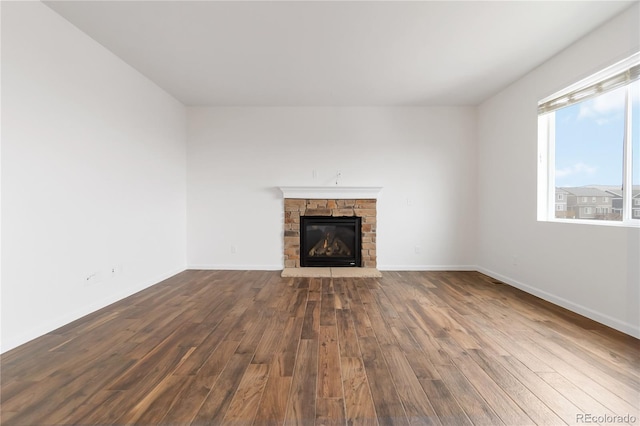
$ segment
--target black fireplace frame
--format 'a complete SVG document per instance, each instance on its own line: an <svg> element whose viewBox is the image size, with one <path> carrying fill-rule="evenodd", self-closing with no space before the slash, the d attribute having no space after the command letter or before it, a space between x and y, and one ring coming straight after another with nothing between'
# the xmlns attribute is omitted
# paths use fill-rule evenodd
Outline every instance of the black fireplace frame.
<svg viewBox="0 0 640 426"><path fill-rule="evenodd" d="M300 263L301 267L361 267L362 227L362 218L358 216L300 216ZM310 256L304 252L307 245L306 227L315 225L320 226L353 226L355 234L354 248L354 252L352 256L330 256L326 257Z"/></svg>

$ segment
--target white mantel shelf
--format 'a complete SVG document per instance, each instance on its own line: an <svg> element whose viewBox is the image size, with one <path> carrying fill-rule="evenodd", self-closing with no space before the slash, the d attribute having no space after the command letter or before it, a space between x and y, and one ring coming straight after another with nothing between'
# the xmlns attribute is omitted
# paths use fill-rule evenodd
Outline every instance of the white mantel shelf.
<svg viewBox="0 0 640 426"><path fill-rule="evenodd" d="M377 199L382 187L366 187L344 186L320 186L316 187L310 186L284 186L279 187L283 194L285 199L373 199Z"/></svg>

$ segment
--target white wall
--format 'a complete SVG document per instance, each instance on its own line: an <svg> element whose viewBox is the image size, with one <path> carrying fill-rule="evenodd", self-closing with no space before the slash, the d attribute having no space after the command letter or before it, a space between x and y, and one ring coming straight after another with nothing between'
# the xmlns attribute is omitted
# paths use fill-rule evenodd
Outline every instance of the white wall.
<svg viewBox="0 0 640 426"><path fill-rule="evenodd" d="M183 106L40 2L2 2L2 302L2 347L4 351L183 270L186 264L186 174L185 170L186 110Z"/></svg>
<svg viewBox="0 0 640 426"><path fill-rule="evenodd" d="M478 225L478 263L482 271L536 295L635 336L640 336L640 230L599 226L536 222L536 207L537 101L574 82L637 51L640 43L640 12L637 5L597 30L481 105L478 110L478 194L482 204Z"/></svg>
<svg viewBox="0 0 640 426"><path fill-rule="evenodd" d="M188 114L188 265L193 268L280 269L283 265L283 201L278 186L333 185L337 171L342 173L341 186L383 186L378 203L378 265L380 269L458 269L475 268L475 219L478 209L475 191L476 170L475 109L466 107L446 108L190 108Z"/></svg>

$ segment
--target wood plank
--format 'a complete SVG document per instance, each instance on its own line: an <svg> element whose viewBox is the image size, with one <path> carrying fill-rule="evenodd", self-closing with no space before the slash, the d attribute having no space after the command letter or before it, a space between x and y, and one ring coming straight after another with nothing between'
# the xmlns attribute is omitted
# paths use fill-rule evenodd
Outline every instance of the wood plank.
<svg viewBox="0 0 640 426"><path fill-rule="evenodd" d="M544 358L547 363L553 367L555 371L562 375L578 388L583 390L591 396L599 401L616 413L620 413L631 414L640 417L639 409L640 405L636 404L640 401L640 391L631 391L627 394L619 391L614 392L609 389L614 388L616 381L612 380L595 381L590 375L587 375L562 359L559 354L547 348L541 347L547 342L541 341L537 346L529 345L529 349L534 352L534 355ZM601 373L595 369L591 372L597 376ZM635 399L635 403L631 403L627 401ZM619 392L622 396L618 395Z"/></svg>
<svg viewBox="0 0 640 426"><path fill-rule="evenodd" d="M301 338L304 339L318 339L318 335L320 324L320 302L316 301L308 301L305 312Z"/></svg>
<svg viewBox="0 0 640 426"><path fill-rule="evenodd" d="M250 364L252 354L242 353L235 353L217 380L216 385L207 396L193 420L197 424L212 424L221 423L231 403L233 396L238 388L245 371Z"/></svg>
<svg viewBox="0 0 640 426"><path fill-rule="evenodd" d="M184 384L179 395L170 407L166 407L165 415L157 424L177 424L190 422L195 416L216 382L218 376L213 377L200 375L192 375L190 376L173 376L171 377L182 378Z"/></svg>
<svg viewBox="0 0 640 426"><path fill-rule="evenodd" d="M337 330L335 326L320 326L319 337L318 372L316 398L343 398L340 357L337 336Z"/></svg>
<svg viewBox="0 0 640 426"><path fill-rule="evenodd" d="M558 373L554 372L550 373L539 373L540 377L559 393L572 402L578 409L575 414L590 413L597 413L600 415L607 415L611 416L619 414L610 409L599 401L597 397L593 397L583 390L575 385ZM578 422L577 419L573 422Z"/></svg>
<svg viewBox="0 0 640 426"><path fill-rule="evenodd" d="M98 393L94 397L87 400L80 406L78 411L74 411L66 419L62 421L62 424L86 424L90 425L113 424L113 420L110 424L101 419L109 417L104 413L111 413L112 418L117 418L123 414L125 407L121 405L123 391L117 391L103 390ZM17 424L24 424L22 423L14 423Z"/></svg>
<svg viewBox="0 0 640 426"><path fill-rule="evenodd" d="M295 317L302 317L305 312L305 308L307 300L308 292L306 289L300 289L295 291L289 303L287 310L290 316Z"/></svg>
<svg viewBox="0 0 640 426"><path fill-rule="evenodd" d="M159 424L175 401L181 399L181 394L191 382L192 377L168 375L158 385L145 395L145 397L126 413L121 416L117 422L119 424Z"/></svg>
<svg viewBox="0 0 640 426"><path fill-rule="evenodd" d="M341 309L336 311L336 323L341 357L360 357L360 351L357 340L357 336L350 310Z"/></svg>
<svg viewBox="0 0 640 426"><path fill-rule="evenodd" d="M577 414L587 414L580 410L577 406L570 402L566 397L551 386L546 382L537 374L532 371L523 363L513 357L509 356L508 357L498 358L497 361L532 392L548 407L560 417L565 423L574 425L577 424Z"/></svg>
<svg viewBox="0 0 640 426"><path fill-rule="evenodd" d="M190 375L197 374L207 360L236 324L248 307L248 303L237 303L225 316L220 322L213 327L211 332L202 342L185 362L179 368L176 374L186 374Z"/></svg>
<svg viewBox="0 0 640 426"><path fill-rule="evenodd" d="M82 369L82 375L74 376L67 374L59 374L51 377L46 381L52 386L32 386L24 389L37 390L37 393L19 393L17 397L5 400L3 394L2 413L14 411L11 419L18 424L41 424L49 422L55 423L61 422L89 397L97 393L116 377L125 372L134 362L117 356L113 356L99 363L89 363L86 368ZM5 421L5 414L1 416Z"/></svg>
<svg viewBox="0 0 640 426"><path fill-rule="evenodd" d="M318 354L318 340L302 339L300 341L295 370L289 396L289 403L285 418L285 424L290 425L306 425L314 422L316 414L315 406L316 398L316 389Z"/></svg>
<svg viewBox="0 0 640 426"><path fill-rule="evenodd" d="M535 423L510 397L487 373L484 369L474 362L466 352L461 348L451 339L438 339L438 341L451 357L454 363L471 384L477 389L482 390L482 395L488 404L507 425L522 425Z"/></svg>
<svg viewBox="0 0 640 426"><path fill-rule="evenodd" d="M340 426L345 425L345 416L344 401L339 398L326 398L318 397L316 404L316 413L315 426Z"/></svg>
<svg viewBox="0 0 640 426"><path fill-rule="evenodd" d="M112 390L122 390L119 394L119 400L115 401L116 409L103 412L104 416L100 419L99 423L122 423L122 420L131 416L135 416L135 407L151 393L166 379L167 375L171 375L175 370L191 352L191 348L179 346L172 346L168 343L165 347L164 343L162 351L154 352L152 356L143 360L139 365L134 365L134 369L136 373L136 377L140 377L140 381L132 382L128 380L122 380L128 372L125 372L114 384L125 383L127 386L114 386L112 385L106 388ZM146 375L140 374L141 365L150 365ZM170 343L174 339L166 339Z"/></svg>
<svg viewBox="0 0 640 426"><path fill-rule="evenodd" d="M591 339L584 339L583 332L581 328L571 323L561 323L550 321L545 321L544 324L548 328L550 339L560 345L591 365L597 364L598 370L605 372L606 375L616 376L619 381L626 382L633 387L637 387L640 383L640 373L634 370L634 361L627 358L629 351L617 352L612 346L606 346L592 337ZM637 352L640 352L640 343L638 345ZM591 337L595 334L591 332Z"/></svg>
<svg viewBox="0 0 640 426"><path fill-rule="evenodd" d="M348 310L350 307L349 296L346 287L345 283L345 279L339 278L334 278L335 292L335 306L336 310Z"/></svg>
<svg viewBox="0 0 640 426"><path fill-rule="evenodd" d="M335 305L335 295L332 293L322 294L320 314L320 325L325 326L335 326L336 322Z"/></svg>
<svg viewBox="0 0 640 426"><path fill-rule="evenodd" d="M437 342L435 333L422 319L415 309L422 309L417 306L408 306L408 311L406 315L403 315L403 319L413 337L417 342L430 363L434 365L446 365L451 364L450 357L440 346Z"/></svg>
<svg viewBox="0 0 640 426"><path fill-rule="evenodd" d="M223 420L223 424L251 424L255 417L268 376L269 366L265 364L250 364L247 368Z"/></svg>
<svg viewBox="0 0 640 426"><path fill-rule="evenodd" d="M269 321L257 346L252 363L257 364L270 364L273 357L282 340L288 320L289 318L283 315L274 315Z"/></svg>
<svg viewBox="0 0 640 426"><path fill-rule="evenodd" d="M341 366L344 394L347 423L351 425L361 425L372 426L378 424L376 414L363 363L360 357L341 357Z"/></svg>
<svg viewBox="0 0 640 426"><path fill-rule="evenodd" d="M275 351L271 375L277 374L282 377L289 377L293 376L295 361L303 327L303 318L289 318L286 325L282 340Z"/></svg>
<svg viewBox="0 0 640 426"><path fill-rule="evenodd" d="M460 406L474 425L492 426L505 424L490 406L487 402L467 379L456 366L443 364L436 367L445 384ZM448 423L450 421L444 420Z"/></svg>
<svg viewBox="0 0 640 426"><path fill-rule="evenodd" d="M442 380L433 380L421 379L420 383L425 393L429 396L429 400L432 405L434 410L437 414L438 420L444 425L458 426L461 425L471 425L472 423L454 396Z"/></svg>
<svg viewBox="0 0 640 426"><path fill-rule="evenodd" d="M595 381L602 384L609 392L637 408L639 400L637 390L640 386L640 382L634 378L631 374L622 372L616 367L606 363L601 358L590 356L588 352L576 350L578 348L569 341L558 342L558 338L554 336L540 343L546 349L560 358L566 363L570 365L577 371L583 371L595 366L590 376Z"/></svg>
<svg viewBox="0 0 640 426"><path fill-rule="evenodd" d="M322 280L319 278L309 278L308 299L310 301L320 301L322 292Z"/></svg>
<svg viewBox="0 0 640 426"><path fill-rule="evenodd" d="M387 367L380 348L375 338L369 337L364 337L359 339L361 348L363 355L363 361L375 408L380 424L403 425L408 424L402 403L398 394L395 388L392 376Z"/></svg>
<svg viewBox="0 0 640 426"><path fill-rule="evenodd" d="M382 346L382 352L385 359L394 384L402 403L406 415L410 424L421 425L439 425L441 424L435 411L410 365L399 348L394 346Z"/></svg>
<svg viewBox="0 0 640 426"><path fill-rule="evenodd" d="M188 378L187 383L180 399L173 404L168 410L161 423L169 424L185 422L191 422L216 383L220 375L225 368L235 352L240 343L233 341L223 341L215 350L200 369L198 375L191 375L183 376ZM178 368L174 374L177 375Z"/></svg>
<svg viewBox="0 0 640 426"><path fill-rule="evenodd" d="M527 407L527 414L536 424L559 425L566 422L558 416L546 405L499 363L490 360L482 350L469 350L467 352L470 356L496 384L508 394L518 405Z"/></svg>
<svg viewBox="0 0 640 426"><path fill-rule="evenodd" d="M276 374L269 374L262 397L258 407L254 422L254 426L270 425L279 424L283 424L285 418L286 410L290 392L292 377L283 377Z"/></svg>
<svg viewBox="0 0 640 426"><path fill-rule="evenodd" d="M145 356L110 385L108 389L113 390L127 390L138 385L144 378L148 381L151 373L163 371L172 371L180 365L183 360L184 355L194 353L189 347L180 346L180 342L188 332L195 328L196 324L188 324L187 327L181 327L155 347Z"/></svg>

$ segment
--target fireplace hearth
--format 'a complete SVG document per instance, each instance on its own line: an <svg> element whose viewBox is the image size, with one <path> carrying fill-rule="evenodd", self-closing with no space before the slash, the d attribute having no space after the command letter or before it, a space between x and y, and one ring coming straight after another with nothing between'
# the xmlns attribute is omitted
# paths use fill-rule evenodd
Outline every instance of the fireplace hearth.
<svg viewBox="0 0 640 426"><path fill-rule="evenodd" d="M360 217L300 216L300 264L304 267L361 267L361 224L362 220Z"/></svg>

